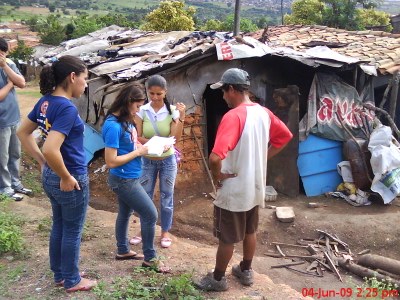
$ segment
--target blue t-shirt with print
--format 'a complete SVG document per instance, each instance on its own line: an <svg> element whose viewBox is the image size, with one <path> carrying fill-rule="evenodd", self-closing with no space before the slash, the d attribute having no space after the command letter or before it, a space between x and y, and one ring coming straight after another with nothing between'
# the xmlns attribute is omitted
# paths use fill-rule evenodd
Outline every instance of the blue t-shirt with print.
<svg viewBox="0 0 400 300"><path fill-rule="evenodd" d="M54 130L63 134L66 136L64 141L61 146L60 150L65 165L67 169L72 175L74 174L79 175L87 173L87 167L85 163L85 153L83 144L84 136L84 123L80 117L77 109L73 103L67 98L48 94L42 97L36 104L28 116L31 121L37 123L43 138L45 139L50 131Z"/></svg>
<svg viewBox="0 0 400 300"><path fill-rule="evenodd" d="M135 128L132 124L129 124L125 130L124 126L117 120L116 116L110 115L103 124L102 129L102 133L103 139L105 143L105 147L117 149L117 155L120 156L129 153L133 151L137 148L138 139L137 138L137 132ZM141 157L137 157L125 164L110 170L110 173L116 176L124 178L139 178L141 175Z"/></svg>
<svg viewBox="0 0 400 300"><path fill-rule="evenodd" d="M0 101L0 128L4 128L16 125L20 120L20 111L17 99L15 88L10 90L10 91L2 101ZM0 89L7 85L8 81L8 77L3 68L0 68ZM7 58L7 63L9 66L16 74L21 75L19 71L14 62Z"/></svg>

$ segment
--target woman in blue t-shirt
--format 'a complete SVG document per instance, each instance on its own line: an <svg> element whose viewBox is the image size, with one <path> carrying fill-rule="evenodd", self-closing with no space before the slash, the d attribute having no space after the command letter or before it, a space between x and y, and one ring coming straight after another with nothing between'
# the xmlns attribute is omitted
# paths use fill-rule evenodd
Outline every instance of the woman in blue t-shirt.
<svg viewBox="0 0 400 300"><path fill-rule="evenodd" d="M57 286L64 286L67 292L86 291L94 287L98 282L84 278L79 271L79 257L82 232L89 200L89 181L83 144L84 134L84 124L79 115L76 107L69 99L78 98L84 93L87 84L88 72L85 64L78 58L71 56L62 56L51 64L44 67L40 75L40 91L44 95L36 104L22 124L18 131L18 136L25 150L38 161L41 167L43 188L50 200L52 208L52 226L49 245L50 267L54 274L54 281ZM32 134L38 127L41 132L41 136L45 140L41 152Z"/></svg>
<svg viewBox="0 0 400 300"><path fill-rule="evenodd" d="M142 247L144 258L143 267L156 267L156 271L163 272L169 271L166 267L156 266L156 252L154 246L154 240L157 217L157 210L152 200L147 194L140 183L141 169L141 156L148 154L148 148L139 143L134 118L140 107L144 104L145 98L144 88L134 83L129 83L123 87L108 111L102 129L103 138L105 142L105 158L107 166L111 169L108 182L112 190L117 194L119 207L116 223L116 227L117 253L115 258L118 260L137 259L143 259L143 257L130 249L128 238L128 234L129 218L134 210L139 214L141 227L143 245Z"/></svg>

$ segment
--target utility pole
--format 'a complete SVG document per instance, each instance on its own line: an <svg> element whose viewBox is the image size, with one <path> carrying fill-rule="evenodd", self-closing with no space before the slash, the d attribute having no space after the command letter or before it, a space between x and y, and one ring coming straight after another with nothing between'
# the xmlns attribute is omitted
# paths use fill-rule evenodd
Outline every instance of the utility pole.
<svg viewBox="0 0 400 300"><path fill-rule="evenodd" d="M235 6L234 23L233 36L237 36L239 34L240 30L240 0L235 0Z"/></svg>

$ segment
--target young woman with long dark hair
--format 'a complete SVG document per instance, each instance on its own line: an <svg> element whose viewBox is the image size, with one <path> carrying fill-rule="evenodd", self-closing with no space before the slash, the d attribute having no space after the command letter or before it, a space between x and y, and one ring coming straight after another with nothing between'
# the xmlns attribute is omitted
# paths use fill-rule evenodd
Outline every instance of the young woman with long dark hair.
<svg viewBox="0 0 400 300"><path fill-rule="evenodd" d="M18 136L25 150L38 161L41 167L43 188L50 200L52 208L52 226L49 245L50 265L56 285L63 286L67 292L84 291L92 289L98 282L84 278L79 271L79 258L81 238L89 200L89 181L83 144L84 123L79 116L76 106L71 102L71 98L80 98L87 86L86 81L88 77L87 67L80 59L72 56L62 56L51 64L44 67L40 75L40 90L43 96L36 104L18 131ZM39 128L45 141L41 151L36 143L32 133Z"/></svg>

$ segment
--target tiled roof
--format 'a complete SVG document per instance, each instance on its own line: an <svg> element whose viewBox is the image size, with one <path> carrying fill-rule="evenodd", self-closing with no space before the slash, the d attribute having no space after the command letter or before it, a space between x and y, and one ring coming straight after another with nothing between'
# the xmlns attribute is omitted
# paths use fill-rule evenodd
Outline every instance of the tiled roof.
<svg viewBox="0 0 400 300"><path fill-rule="evenodd" d="M400 69L400 34L392 34L381 31L373 31L369 30L363 31L349 31L322 26L314 25L309 26L301 25L282 25L280 26L270 26L265 37L268 45L272 47L288 47L298 51L303 52L317 45L324 45L341 54L351 57L357 58L366 63L375 67L381 74L392 73ZM249 34L254 38L258 39L262 37L263 30Z"/></svg>

